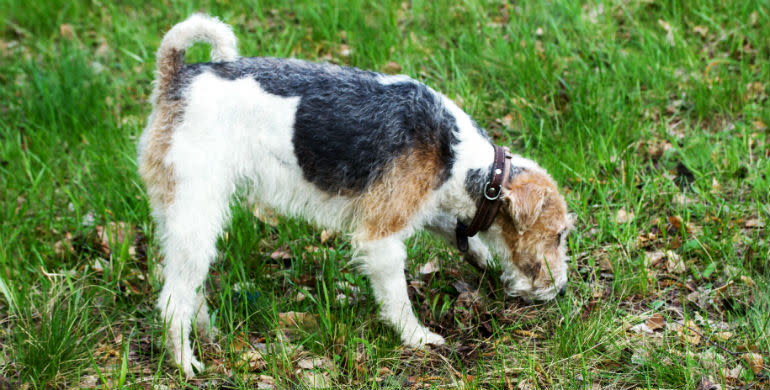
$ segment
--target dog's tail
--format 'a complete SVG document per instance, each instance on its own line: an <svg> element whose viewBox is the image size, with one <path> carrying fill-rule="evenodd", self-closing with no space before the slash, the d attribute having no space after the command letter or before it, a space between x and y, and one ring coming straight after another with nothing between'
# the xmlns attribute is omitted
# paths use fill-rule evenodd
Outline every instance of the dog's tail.
<svg viewBox="0 0 770 390"><path fill-rule="evenodd" d="M156 78L157 86L156 91L161 93L169 87L175 75L184 65L185 50L197 42L204 42L211 45L211 61L216 62L232 61L238 58L237 45L237 40L230 26L213 17L204 14L196 13L184 21L172 27L163 38L157 53L157 63Z"/></svg>

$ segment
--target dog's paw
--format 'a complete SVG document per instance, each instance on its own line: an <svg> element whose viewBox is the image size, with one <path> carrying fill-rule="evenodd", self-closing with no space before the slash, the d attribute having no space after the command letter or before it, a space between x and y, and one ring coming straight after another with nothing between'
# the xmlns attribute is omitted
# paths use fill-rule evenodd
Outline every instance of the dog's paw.
<svg viewBox="0 0 770 390"><path fill-rule="evenodd" d="M193 358L183 361L181 365L182 370L186 378L189 379L193 378L197 373L202 373L205 369L205 365L193 357Z"/></svg>
<svg viewBox="0 0 770 390"><path fill-rule="evenodd" d="M402 339L403 343L408 346L414 348L423 348L426 344L441 345L445 344L445 339L441 336L428 330L426 327L421 327L412 332L409 334L403 334Z"/></svg>

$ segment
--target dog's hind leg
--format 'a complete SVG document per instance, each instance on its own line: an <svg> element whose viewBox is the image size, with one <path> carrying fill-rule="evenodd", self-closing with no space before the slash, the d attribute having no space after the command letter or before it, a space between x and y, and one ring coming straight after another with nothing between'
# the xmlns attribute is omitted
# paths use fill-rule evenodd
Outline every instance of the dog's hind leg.
<svg viewBox="0 0 770 390"><path fill-rule="evenodd" d="M216 173L210 168L197 170L197 176L187 175L187 179L177 178L175 196L166 209L162 235L162 245L165 257L163 265L165 281L159 296L158 304L166 329L166 343L174 361L188 378L194 376L194 370L203 371L203 365L194 357L189 337L193 318L197 316L197 325L206 325L208 314L201 312L203 300L202 286L208 272L209 266L216 257L216 241L224 225L228 215L228 206L232 188L225 175Z"/></svg>
<svg viewBox="0 0 770 390"><path fill-rule="evenodd" d="M408 296L404 268L407 255L403 241L396 237L387 237L387 238L371 241L359 241L354 243L358 253L357 261L360 265L362 271L368 276L377 301L380 307L380 316L383 321L392 326L398 331L404 344L413 347L421 347L427 344L444 344L444 339L439 335L432 332L420 324L412 309L411 303Z"/></svg>
<svg viewBox="0 0 770 390"><path fill-rule="evenodd" d="M203 284L196 292L195 313L195 321L197 334L206 341L210 343L214 342L219 332L217 328L210 322L209 311L205 296L205 288Z"/></svg>

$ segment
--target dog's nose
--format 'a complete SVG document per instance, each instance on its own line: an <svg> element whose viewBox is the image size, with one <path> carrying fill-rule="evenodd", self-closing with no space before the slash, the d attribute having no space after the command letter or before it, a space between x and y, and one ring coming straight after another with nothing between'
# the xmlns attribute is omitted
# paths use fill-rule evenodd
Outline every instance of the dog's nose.
<svg viewBox="0 0 770 390"><path fill-rule="evenodd" d="M565 285L561 287L558 293L558 296L561 297L565 296L566 292L566 285Z"/></svg>

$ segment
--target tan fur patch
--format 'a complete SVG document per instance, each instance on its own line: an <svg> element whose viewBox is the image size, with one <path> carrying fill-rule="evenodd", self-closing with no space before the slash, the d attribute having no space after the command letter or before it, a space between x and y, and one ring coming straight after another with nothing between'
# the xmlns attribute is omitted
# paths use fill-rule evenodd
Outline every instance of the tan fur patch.
<svg viewBox="0 0 770 390"><path fill-rule="evenodd" d="M139 172L147 188L148 194L153 204L167 206L173 200L175 184L173 167L165 163L165 157L170 147L174 124L177 118L181 113L181 109L175 105L164 102L157 105L151 122L145 131L150 132L145 148L142 152L142 159L139 166Z"/></svg>
<svg viewBox="0 0 770 390"><path fill-rule="evenodd" d="M374 240L384 238L405 228L419 210L428 196L440 181L439 172L441 168L439 158L435 150L424 148L418 148L397 158L389 169L378 182L374 183L357 202L357 208L362 219L363 229L366 240Z"/></svg>
<svg viewBox="0 0 770 390"><path fill-rule="evenodd" d="M534 279L541 279L548 271L547 267L540 266L538 259L547 258L557 258L558 243L557 239L560 227L566 224L567 218L567 210L565 201L559 193L555 182L546 174L538 172L525 172L514 178L506 187L504 194L505 204L495 222L501 229L503 237L513 255L511 260L524 272Z"/></svg>
<svg viewBox="0 0 770 390"><path fill-rule="evenodd" d="M165 163L165 157L169 149L175 124L184 111L180 102L169 100L165 95L173 83L173 79L179 70L184 64L184 50L168 49L160 49L157 56L158 61L156 73L156 86L152 96L154 109L151 121L145 131L149 132L147 142L142 153L142 158L139 164L139 172L147 188L150 199L154 207L161 206L167 206L173 200L175 185L173 167Z"/></svg>

